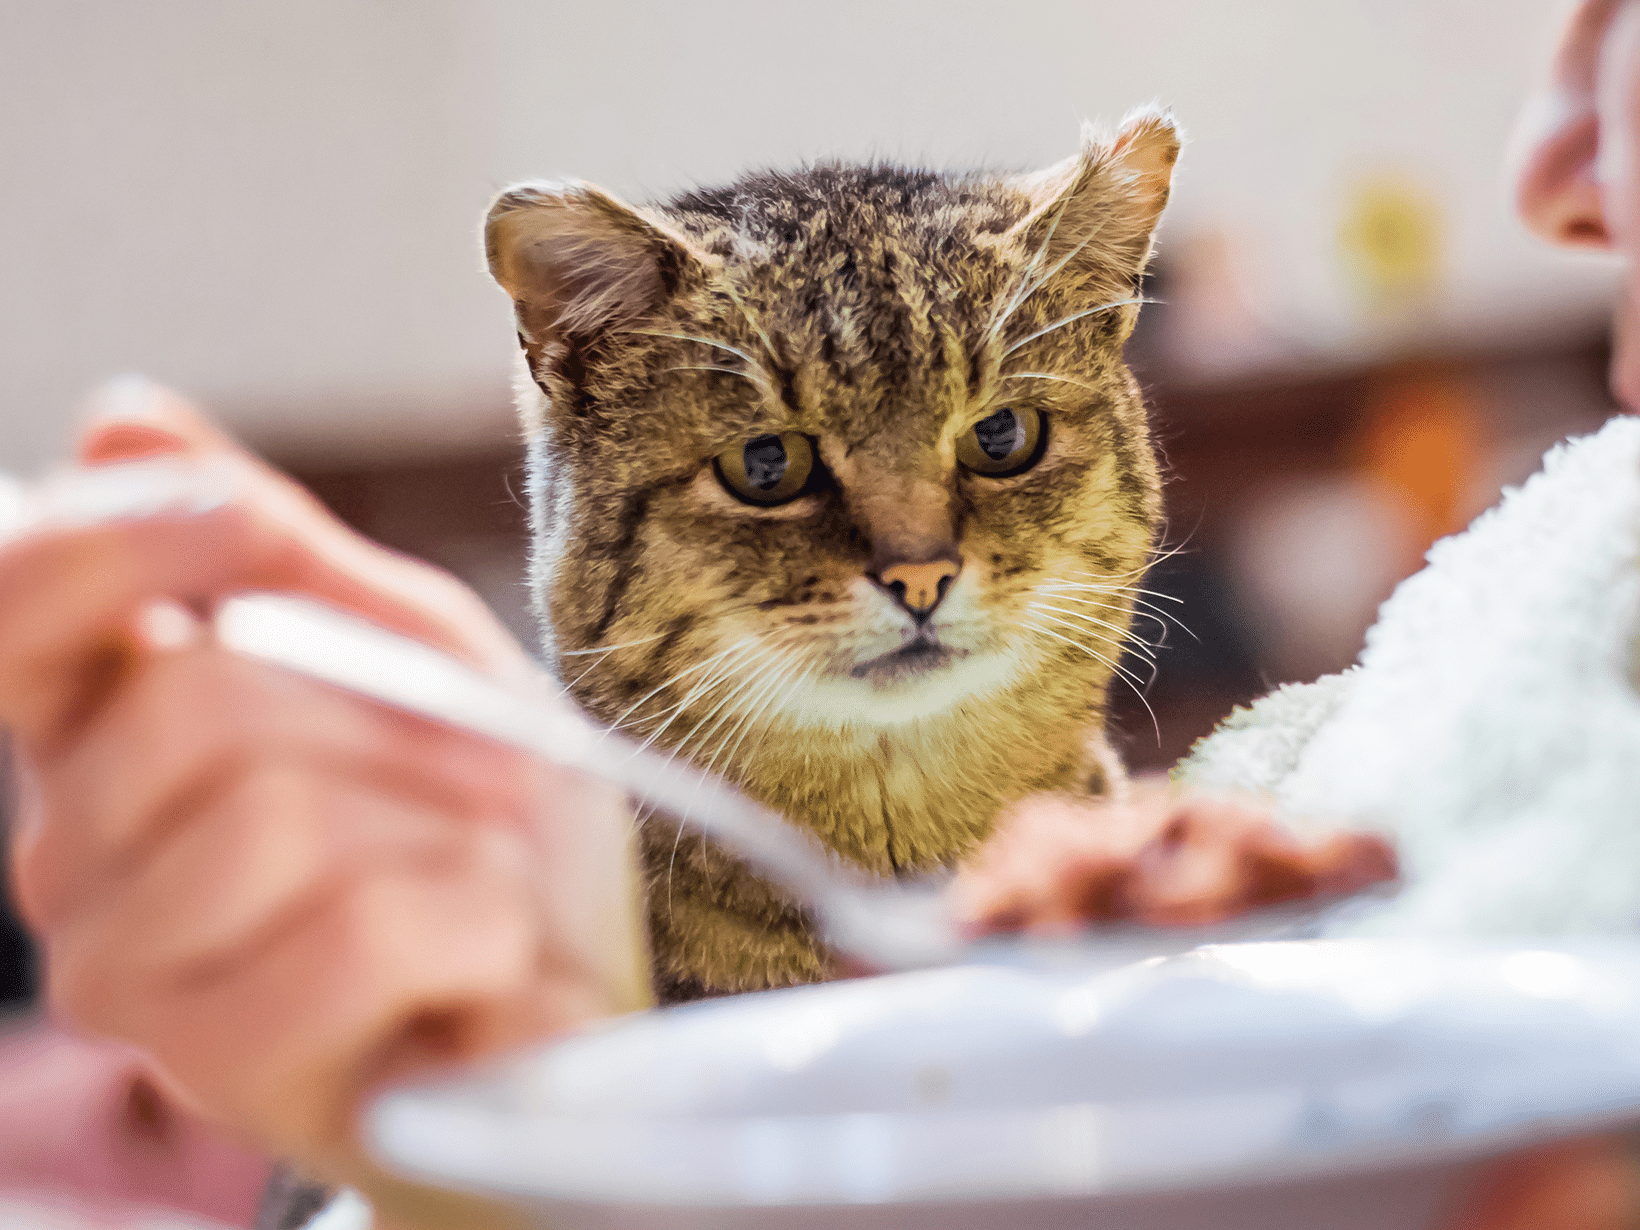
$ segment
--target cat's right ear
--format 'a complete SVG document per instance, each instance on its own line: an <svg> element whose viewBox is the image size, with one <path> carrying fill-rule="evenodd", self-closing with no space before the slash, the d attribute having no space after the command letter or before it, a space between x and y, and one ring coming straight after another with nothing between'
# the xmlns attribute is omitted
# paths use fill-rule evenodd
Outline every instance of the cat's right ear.
<svg viewBox="0 0 1640 1230"><path fill-rule="evenodd" d="M1115 135L1107 135L1094 126L1084 125L1080 153L1051 168L1012 180L1012 186L1026 197L1033 208L1008 234L1026 250L1040 255L1051 269L1066 279L1082 278L1092 295L1114 295L1136 286L1152 254L1156 227L1168 200L1173 172L1181 149L1181 135L1170 111L1150 105L1130 112Z"/></svg>
<svg viewBox="0 0 1640 1230"><path fill-rule="evenodd" d="M524 345L532 352L580 351L609 332L641 322L687 281L704 273L709 260L678 232L594 186L574 181L525 183L504 191L490 208L485 225L486 254L491 274L513 299Z"/></svg>

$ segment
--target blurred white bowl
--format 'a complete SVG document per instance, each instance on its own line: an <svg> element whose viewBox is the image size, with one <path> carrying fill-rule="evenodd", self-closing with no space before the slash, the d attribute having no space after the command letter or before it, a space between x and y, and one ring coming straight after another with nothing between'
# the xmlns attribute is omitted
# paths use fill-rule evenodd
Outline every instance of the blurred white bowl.
<svg viewBox="0 0 1640 1230"><path fill-rule="evenodd" d="M729 1228L1092 1226L1139 1230L1228 1229L1385 1230L1434 1226L1485 1159L1530 1143L1640 1122L1640 943L1521 949L1361 940L1221 945L1106 972L971 966L744 996L630 1018L467 1076L391 1093L371 1111L375 1144L386 1161L432 1183L505 1197L560 1227Z"/></svg>

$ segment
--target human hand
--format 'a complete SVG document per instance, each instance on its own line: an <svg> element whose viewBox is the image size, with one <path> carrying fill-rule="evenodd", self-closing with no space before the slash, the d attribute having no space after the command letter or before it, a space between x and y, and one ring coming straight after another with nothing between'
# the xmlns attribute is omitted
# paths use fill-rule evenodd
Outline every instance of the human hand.
<svg viewBox="0 0 1640 1230"><path fill-rule="evenodd" d="M427 642L501 678L521 676L528 661L472 594L450 578L354 536L295 485L247 455L168 394L130 385L81 439L85 466L167 457L226 486L224 499L132 520L108 513L129 496L110 486L101 514L48 522L0 544L0 718L15 735L23 800L12 855L17 902L41 941L51 1005L80 1028L143 1047L171 1086L206 1113L330 1178L372 1186L373 1173L353 1138L359 1102L382 1081L440 1063L463 1060L644 1004L647 990L636 924L625 803L617 791L477 739L237 657L211 644L206 619L217 600L248 589L301 592ZM129 466L101 471L130 488Z"/></svg>
<svg viewBox="0 0 1640 1230"><path fill-rule="evenodd" d="M1008 931L1063 932L1095 922L1125 920L1154 925L1190 926L1217 922L1257 908L1318 896L1349 893L1396 876L1396 856L1386 841L1372 834L1337 833L1306 841L1277 824L1269 813L1253 804L1203 796L1176 797L1164 782L1139 782L1126 800L1114 801L1045 794L1028 797L1003 815L993 836L960 871L951 891L960 914L976 932Z"/></svg>

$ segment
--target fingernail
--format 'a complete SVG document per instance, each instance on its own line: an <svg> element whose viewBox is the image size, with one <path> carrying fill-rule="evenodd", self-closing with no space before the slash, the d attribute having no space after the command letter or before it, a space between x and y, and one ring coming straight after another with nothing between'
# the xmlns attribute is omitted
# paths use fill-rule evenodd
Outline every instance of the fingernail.
<svg viewBox="0 0 1640 1230"><path fill-rule="evenodd" d="M177 454L188 450L188 441L164 412L166 390L143 376L132 374L111 379L93 393L88 403L79 449L82 462L99 465Z"/></svg>
<svg viewBox="0 0 1640 1230"><path fill-rule="evenodd" d="M89 399L88 419L92 422L127 421L145 422L159 418L163 390L160 385L139 374L127 373L110 379L97 388Z"/></svg>

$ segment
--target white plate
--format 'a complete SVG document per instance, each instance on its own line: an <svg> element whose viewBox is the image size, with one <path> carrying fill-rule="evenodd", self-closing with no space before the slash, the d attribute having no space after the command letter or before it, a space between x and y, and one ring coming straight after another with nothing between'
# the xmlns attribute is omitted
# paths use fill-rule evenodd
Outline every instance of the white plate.
<svg viewBox="0 0 1640 1230"><path fill-rule="evenodd" d="M437 1184L495 1194L548 1213L555 1225L652 1227L989 1226L1428 1226L1480 1159L1537 1140L1640 1121L1640 944L1543 949L1310 941L1218 946L1103 973L971 966L738 997L627 1019L463 1078L394 1092L372 1110L373 1139L387 1161Z"/></svg>

